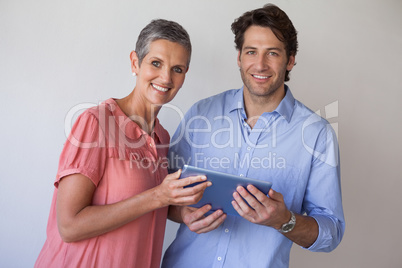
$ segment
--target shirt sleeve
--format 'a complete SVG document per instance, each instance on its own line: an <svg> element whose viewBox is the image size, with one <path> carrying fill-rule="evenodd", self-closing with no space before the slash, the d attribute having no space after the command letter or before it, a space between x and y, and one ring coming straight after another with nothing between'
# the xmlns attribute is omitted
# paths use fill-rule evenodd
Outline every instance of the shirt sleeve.
<svg viewBox="0 0 402 268"><path fill-rule="evenodd" d="M324 130L322 130L317 140L314 152L314 156L305 198L303 203L303 207L307 214L315 219L319 227L319 234L317 239L314 244L307 249L314 252L330 252L338 246L342 239L345 228L345 222L342 204L339 159L339 150L336 136L331 126L328 123Z"/></svg>
<svg viewBox="0 0 402 268"><path fill-rule="evenodd" d="M72 129L65 144L60 157L58 170L55 183L54 184L57 188L61 179L69 175L79 173L87 177L97 186L101 179L104 172L107 154L107 150L105 140L105 136L100 126L98 118L91 112L86 111L79 116L74 124Z"/></svg>

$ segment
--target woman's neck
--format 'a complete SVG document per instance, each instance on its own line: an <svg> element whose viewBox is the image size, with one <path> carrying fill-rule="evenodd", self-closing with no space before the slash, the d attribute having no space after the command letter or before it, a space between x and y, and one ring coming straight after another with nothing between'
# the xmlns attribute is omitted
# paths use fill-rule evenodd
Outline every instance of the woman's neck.
<svg viewBox="0 0 402 268"><path fill-rule="evenodd" d="M129 95L121 99L116 100L117 103L122 111L133 121L138 125L146 132L150 135L152 133L157 115L161 107L149 104L144 100L135 94L135 88Z"/></svg>

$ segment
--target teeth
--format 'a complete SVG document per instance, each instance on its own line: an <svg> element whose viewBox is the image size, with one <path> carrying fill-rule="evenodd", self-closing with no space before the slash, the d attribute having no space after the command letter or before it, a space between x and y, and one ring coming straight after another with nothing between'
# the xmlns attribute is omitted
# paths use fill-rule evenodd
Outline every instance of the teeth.
<svg viewBox="0 0 402 268"><path fill-rule="evenodd" d="M254 75L252 76L259 79L264 79L268 78L268 76L264 76Z"/></svg>
<svg viewBox="0 0 402 268"><path fill-rule="evenodd" d="M157 90L163 92L167 92L168 90L168 88L161 87L157 85L153 84L151 85Z"/></svg>

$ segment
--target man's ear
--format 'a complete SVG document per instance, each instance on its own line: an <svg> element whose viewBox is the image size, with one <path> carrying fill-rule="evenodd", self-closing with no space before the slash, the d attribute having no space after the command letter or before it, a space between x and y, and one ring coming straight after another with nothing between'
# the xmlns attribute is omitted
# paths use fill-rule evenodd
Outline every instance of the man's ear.
<svg viewBox="0 0 402 268"><path fill-rule="evenodd" d="M287 71L291 71L295 64L295 57L296 56L293 55L289 56L289 58L288 63L286 69Z"/></svg>
<svg viewBox="0 0 402 268"><path fill-rule="evenodd" d="M133 50L130 54L130 59L132 72L136 74L138 74L139 70L139 60L136 52L134 51Z"/></svg>
<svg viewBox="0 0 402 268"><path fill-rule="evenodd" d="M241 52L239 49L238 53L237 62L239 68L241 64L240 55L241 57Z"/></svg>

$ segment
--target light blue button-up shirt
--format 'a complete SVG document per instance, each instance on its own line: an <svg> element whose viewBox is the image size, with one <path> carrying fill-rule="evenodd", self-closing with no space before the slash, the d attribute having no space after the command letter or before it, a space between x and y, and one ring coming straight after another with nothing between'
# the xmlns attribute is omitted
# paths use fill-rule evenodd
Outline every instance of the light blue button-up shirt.
<svg viewBox="0 0 402 268"><path fill-rule="evenodd" d="M336 136L329 123L310 110L294 98L286 85L286 95L274 112L262 114L252 129L246 122L246 116L243 99L243 89L231 90L197 102L186 114L172 139L169 153L171 168L180 168L186 164L256 179L273 182L273 189L283 194L286 206L289 210L314 217L319 226L318 240L307 250L328 252L334 249L341 241L345 227L341 196L340 176L338 146ZM288 267L292 242L276 230L270 227L253 224L239 216L228 216L224 223L217 229L205 234L197 234L189 230L186 225L181 224L176 238L165 253L162 267L186 268L191 267L209 268L214 267L254 267L271 267L275 268Z"/></svg>

